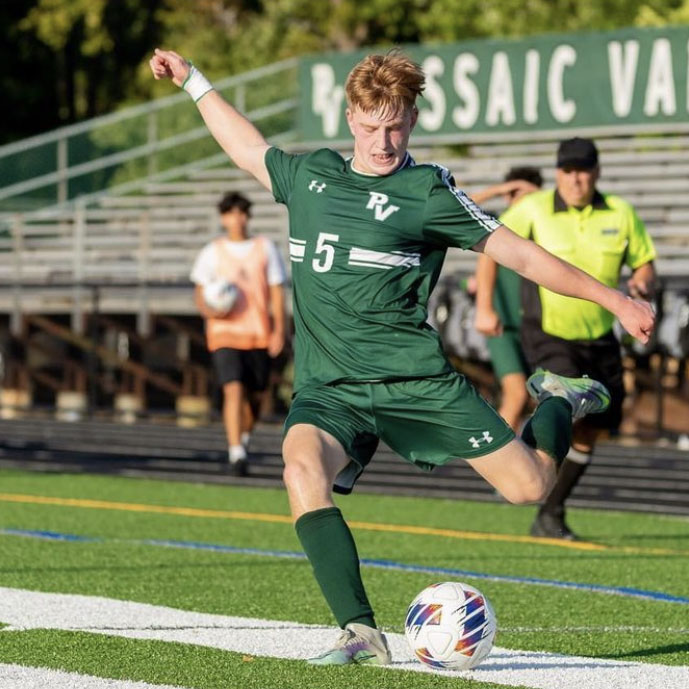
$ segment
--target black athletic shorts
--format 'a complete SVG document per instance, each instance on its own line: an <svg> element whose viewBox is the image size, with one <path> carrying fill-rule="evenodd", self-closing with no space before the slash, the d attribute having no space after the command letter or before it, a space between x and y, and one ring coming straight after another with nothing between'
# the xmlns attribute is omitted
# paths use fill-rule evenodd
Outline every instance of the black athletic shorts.
<svg viewBox="0 0 689 689"><path fill-rule="evenodd" d="M622 405L625 393L623 382L623 371L620 345L612 332L594 340L566 340L546 334L538 327L524 321L522 325L522 345L528 362L532 370L542 368L557 374L572 377L579 377L586 375L604 384L611 394L611 404L604 413L587 416L586 420L591 426L615 432L618 428L622 418Z"/></svg>
<svg viewBox="0 0 689 689"><path fill-rule="evenodd" d="M249 391L262 391L267 388L270 368L270 360L266 349L259 349L243 350L228 348L221 348L212 352L212 358L217 380L220 385L236 381L242 382Z"/></svg>

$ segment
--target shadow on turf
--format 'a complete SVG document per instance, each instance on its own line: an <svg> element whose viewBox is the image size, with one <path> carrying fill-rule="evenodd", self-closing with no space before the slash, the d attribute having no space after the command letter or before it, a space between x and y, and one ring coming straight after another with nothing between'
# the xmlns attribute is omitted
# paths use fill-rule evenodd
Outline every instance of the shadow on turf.
<svg viewBox="0 0 689 689"><path fill-rule="evenodd" d="M689 643L681 643L661 646L654 648L632 651L624 653L606 655L606 657L613 658L642 658L654 655L672 654L681 653L689 653Z"/></svg>

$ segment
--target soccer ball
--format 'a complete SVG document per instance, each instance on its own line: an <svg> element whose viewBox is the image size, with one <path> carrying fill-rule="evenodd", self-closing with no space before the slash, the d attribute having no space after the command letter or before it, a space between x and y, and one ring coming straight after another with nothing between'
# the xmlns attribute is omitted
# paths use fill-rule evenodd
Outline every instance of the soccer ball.
<svg viewBox="0 0 689 689"><path fill-rule="evenodd" d="M475 667L488 656L492 648L497 626L496 616L486 597L474 587L458 582L444 582L432 585L422 590L409 606L405 622L405 635L411 648L421 662L437 669L467 670Z"/></svg>
<svg viewBox="0 0 689 689"><path fill-rule="evenodd" d="M203 285L203 296L204 300L209 307L215 311L223 313L229 313L236 303L239 294L239 290L237 286L222 279L216 279Z"/></svg>

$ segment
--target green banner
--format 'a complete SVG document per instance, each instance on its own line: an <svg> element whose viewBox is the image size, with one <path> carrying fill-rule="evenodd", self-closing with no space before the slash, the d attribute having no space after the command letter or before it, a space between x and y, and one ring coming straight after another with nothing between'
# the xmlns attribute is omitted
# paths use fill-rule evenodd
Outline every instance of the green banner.
<svg viewBox="0 0 689 689"><path fill-rule="evenodd" d="M404 51L423 66L427 79L424 97L419 103L420 116L415 133L462 139L495 135L497 139L513 133L586 128L624 132L652 125L659 125L678 130L689 121L688 76L689 26L654 29L631 29L609 32L549 35L517 40L480 40L449 44L405 46ZM364 56L374 50L353 53L316 55L300 60L300 125L302 141L345 139L349 137L344 116L345 106L344 85L348 72Z"/></svg>

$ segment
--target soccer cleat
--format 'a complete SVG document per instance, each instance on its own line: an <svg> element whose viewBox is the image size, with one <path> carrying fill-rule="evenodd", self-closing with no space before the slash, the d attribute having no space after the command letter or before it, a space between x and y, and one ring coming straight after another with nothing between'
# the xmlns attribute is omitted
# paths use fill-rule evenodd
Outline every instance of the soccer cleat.
<svg viewBox="0 0 689 689"><path fill-rule="evenodd" d="M309 664L322 665L368 664L375 665L385 665L391 663L391 656L385 636L379 630L360 623L351 623L346 625L332 649L317 657L308 660Z"/></svg>
<svg viewBox="0 0 689 689"><path fill-rule="evenodd" d="M564 516L548 512L540 511L531 527L530 534L535 537L560 539L570 541L577 541L581 539L569 528L564 520Z"/></svg>
<svg viewBox="0 0 689 689"><path fill-rule="evenodd" d="M240 459L233 462L227 462L225 465L225 472L231 476L240 477L245 477L249 474L248 465L248 461L245 459Z"/></svg>
<svg viewBox="0 0 689 689"><path fill-rule="evenodd" d="M562 376L544 370L540 370L530 376L527 382L527 388L531 396L539 402L541 402L550 397L560 397L568 401L572 408L572 420L577 420L589 414L604 412L608 408L611 399L610 394L606 387L599 382L585 376L581 378L573 378Z"/></svg>

